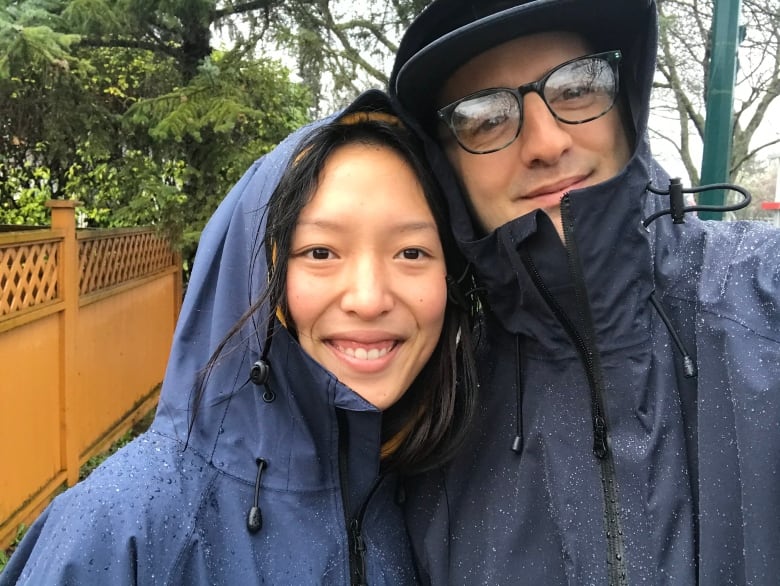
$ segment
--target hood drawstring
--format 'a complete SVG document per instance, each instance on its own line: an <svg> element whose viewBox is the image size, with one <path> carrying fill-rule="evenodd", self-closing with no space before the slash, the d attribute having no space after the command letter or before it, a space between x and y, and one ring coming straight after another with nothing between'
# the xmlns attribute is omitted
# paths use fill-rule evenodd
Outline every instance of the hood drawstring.
<svg viewBox="0 0 780 586"><path fill-rule="evenodd" d="M652 305L665 325L674 343L682 357L684 374L685 378L691 378L697 376L697 366L687 351L681 339L675 330L671 321L665 312L662 306L656 297L655 292L650 293L650 301Z"/></svg>
<svg viewBox="0 0 780 586"><path fill-rule="evenodd" d="M259 505L260 484L263 471L267 466L267 461L261 458L256 459L257 470L256 483L255 481L253 506L249 509L247 520L247 528L249 532L253 534L258 532L262 527L262 514Z"/></svg>
<svg viewBox="0 0 780 586"><path fill-rule="evenodd" d="M522 399L523 395L522 378L522 372L520 352L520 343L519 336L515 335L515 361L516 365L515 376L515 390L516 412L516 434L512 443L511 450L517 454L522 453L523 443Z"/></svg>
<svg viewBox="0 0 780 586"><path fill-rule="evenodd" d="M649 182L646 188L649 192L658 195L670 195L670 205L668 209L664 209L654 213L642 220L642 224L646 230L652 222L665 215L671 215L674 224L685 224L685 213L702 211L725 212L739 210L749 205L752 198L750 192L741 186L727 183L712 184L683 189L680 178L670 178L669 189L665 190L653 187ZM686 205L684 194L693 194L713 190L729 190L739 192L742 196L742 200L736 204L728 205Z"/></svg>
<svg viewBox="0 0 780 586"><path fill-rule="evenodd" d="M265 402L269 403L275 400L275 394L267 385L270 375L270 364L268 360L268 355L273 337L274 317L269 315L265 341L260 358L252 366L250 372L250 379L255 385L264 387L262 397ZM257 472L254 490L253 504L248 512L247 521L247 528L250 533L257 533L263 527L262 514L259 505L259 497L262 474L268 463L264 458L256 458Z"/></svg>
<svg viewBox="0 0 780 586"><path fill-rule="evenodd" d="M266 337L261 356L252 366L250 372L250 379L255 385L264 387L262 398L265 402L269 403L275 401L275 394L267 385L270 374L270 364L267 358L273 336L274 322L274 318L269 315L268 327L266 333Z"/></svg>

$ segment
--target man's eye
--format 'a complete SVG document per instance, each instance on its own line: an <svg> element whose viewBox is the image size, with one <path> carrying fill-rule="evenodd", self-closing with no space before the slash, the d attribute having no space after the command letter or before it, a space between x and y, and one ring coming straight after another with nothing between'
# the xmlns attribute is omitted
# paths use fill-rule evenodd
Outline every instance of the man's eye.
<svg viewBox="0 0 780 586"><path fill-rule="evenodd" d="M460 136L479 136L494 133L498 131L502 131L510 120L510 114L504 110L497 110L480 116L461 120L459 122L457 131Z"/></svg>
<svg viewBox="0 0 780 586"><path fill-rule="evenodd" d="M600 88L592 83L584 82L573 83L557 87L549 87L545 89L545 98L548 104L560 108L581 108L589 106L599 97L599 94L604 95Z"/></svg>
<svg viewBox="0 0 780 586"><path fill-rule="evenodd" d="M492 132L501 127L507 122L508 116L502 112L498 112L493 115L480 121L473 132L474 134L481 133L487 133Z"/></svg>
<svg viewBox="0 0 780 586"><path fill-rule="evenodd" d="M573 100L582 98L590 95L592 92L590 85L586 85L582 84L584 85L570 86L562 89L560 96L562 100Z"/></svg>

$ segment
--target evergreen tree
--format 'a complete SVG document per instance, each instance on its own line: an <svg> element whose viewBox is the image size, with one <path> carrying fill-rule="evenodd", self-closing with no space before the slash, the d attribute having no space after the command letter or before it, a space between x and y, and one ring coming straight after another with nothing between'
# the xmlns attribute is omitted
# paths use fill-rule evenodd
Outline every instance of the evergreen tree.
<svg viewBox="0 0 780 586"><path fill-rule="evenodd" d="M269 8L272 2L217 8L215 1L183 0L168 2L137 0L33 0L0 2L0 223L41 223L45 216L43 202L52 197L82 200L84 221L93 226L156 224L183 247L184 258L191 259L201 228L222 197L254 159L273 148L289 132L307 122L311 101L306 88L289 80L289 72L272 60L254 56L254 34L224 50L217 50L211 32L221 20L235 18L242 10Z"/></svg>

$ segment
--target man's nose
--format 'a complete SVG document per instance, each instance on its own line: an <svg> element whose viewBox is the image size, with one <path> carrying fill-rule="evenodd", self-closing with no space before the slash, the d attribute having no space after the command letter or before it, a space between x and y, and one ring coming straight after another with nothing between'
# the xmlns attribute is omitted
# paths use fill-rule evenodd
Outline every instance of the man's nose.
<svg viewBox="0 0 780 586"><path fill-rule="evenodd" d="M521 129L517 141L520 152L520 157L528 167L555 164L566 151L571 147L572 139L564 124L559 122L554 116L540 95L532 92L525 95L523 105L523 119Z"/></svg>
<svg viewBox="0 0 780 586"><path fill-rule="evenodd" d="M374 258L362 258L352 263L345 277L344 292L341 299L341 307L346 312L355 314L364 319L374 319L389 311L393 307L394 297L391 287L391 277L388 273L388 268L381 262Z"/></svg>

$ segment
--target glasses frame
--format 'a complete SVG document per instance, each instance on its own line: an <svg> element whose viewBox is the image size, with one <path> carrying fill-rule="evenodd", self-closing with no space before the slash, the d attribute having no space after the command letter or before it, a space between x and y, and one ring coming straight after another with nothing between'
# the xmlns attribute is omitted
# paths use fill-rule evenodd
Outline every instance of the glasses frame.
<svg viewBox="0 0 780 586"><path fill-rule="evenodd" d="M460 147L472 154L487 154L499 151L507 147L515 141L519 135L522 128L523 118L523 97L529 93L536 93L540 97L550 113L555 119L561 122L574 125L587 123L605 115L615 106L619 92L619 65L622 58L622 53L619 49L582 56L566 61L551 69L541 78L536 81L524 84L515 88L503 87L497 87L487 88L467 95L443 107L437 111L438 118L447 126ZM577 62L589 59L599 59L607 62L611 67L615 80L615 94L609 106L600 113L583 120L571 121L564 119L554 112L544 95L545 86L550 77L563 68ZM453 125L452 120L455 109L463 102L499 92L508 92L516 99L519 110L517 129L513 137L505 145L487 150L474 150L464 145L458 137Z"/></svg>

